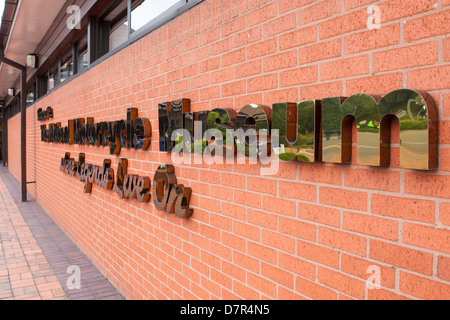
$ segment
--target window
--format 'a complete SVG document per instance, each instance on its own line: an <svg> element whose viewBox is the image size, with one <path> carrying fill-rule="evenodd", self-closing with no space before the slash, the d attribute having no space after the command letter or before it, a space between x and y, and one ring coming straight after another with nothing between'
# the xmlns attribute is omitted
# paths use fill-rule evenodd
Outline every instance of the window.
<svg viewBox="0 0 450 320"><path fill-rule="evenodd" d="M66 55L62 58L61 62L60 73L60 82L64 82L67 78L71 77L74 73L73 63L72 50L66 53Z"/></svg>
<svg viewBox="0 0 450 320"><path fill-rule="evenodd" d="M128 0L121 0L115 4L112 9L107 12L101 20L105 23L109 24L110 28L109 37L109 52L121 44L128 40L128 21L127 17L128 7Z"/></svg>
<svg viewBox="0 0 450 320"><path fill-rule="evenodd" d="M88 38L85 34L78 43L78 47L77 45L78 51L78 63L79 61L78 67L78 71L81 72L85 70L89 67L88 43Z"/></svg>
<svg viewBox="0 0 450 320"><path fill-rule="evenodd" d="M31 104L36 101L36 88L37 90L36 82L34 82L32 86L29 89L28 87L27 96L27 104Z"/></svg>
<svg viewBox="0 0 450 320"><path fill-rule="evenodd" d="M146 25L151 21L158 17L167 10L174 5L180 1L178 0L168 0L164 1L156 0L132 0L131 23L131 28L130 32L132 33L140 29Z"/></svg>
<svg viewBox="0 0 450 320"><path fill-rule="evenodd" d="M156 27L162 24L166 19L171 18L165 13L180 13L180 8L187 4L188 0L167 0L163 1L159 0L118 0L99 20L99 25L104 26L106 23L109 27L109 39L99 40L103 42L108 42L107 48L111 51L129 40L138 31L144 30L148 28ZM189 6L202 1L196 0L194 1L189 1ZM102 43L98 46L102 48L106 44ZM107 53L102 51L102 54Z"/></svg>
<svg viewBox="0 0 450 320"><path fill-rule="evenodd" d="M56 70L51 70L53 71L50 71L48 76L47 91L50 91L55 87L56 83Z"/></svg>

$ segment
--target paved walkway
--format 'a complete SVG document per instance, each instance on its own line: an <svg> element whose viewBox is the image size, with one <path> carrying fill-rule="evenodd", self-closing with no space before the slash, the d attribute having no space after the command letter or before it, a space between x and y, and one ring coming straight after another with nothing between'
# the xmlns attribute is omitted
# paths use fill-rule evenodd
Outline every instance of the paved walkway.
<svg viewBox="0 0 450 320"><path fill-rule="evenodd" d="M89 260L56 224L29 194L27 203L20 202L20 185L5 167L0 166L0 300L123 300L123 298L109 282L93 265ZM76 277L78 272L80 277Z"/></svg>

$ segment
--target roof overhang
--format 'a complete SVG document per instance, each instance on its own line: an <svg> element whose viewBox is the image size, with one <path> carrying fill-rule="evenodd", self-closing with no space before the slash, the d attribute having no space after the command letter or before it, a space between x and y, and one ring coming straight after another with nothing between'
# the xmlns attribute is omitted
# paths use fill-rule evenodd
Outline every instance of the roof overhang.
<svg viewBox="0 0 450 320"><path fill-rule="evenodd" d="M22 65L26 65L26 60L27 54L34 52L66 2L65 0L7 0L3 17L1 32L3 42L0 45L4 45L4 56L9 59ZM20 75L20 71L4 63L0 64L0 100L6 100L8 88L13 87Z"/></svg>

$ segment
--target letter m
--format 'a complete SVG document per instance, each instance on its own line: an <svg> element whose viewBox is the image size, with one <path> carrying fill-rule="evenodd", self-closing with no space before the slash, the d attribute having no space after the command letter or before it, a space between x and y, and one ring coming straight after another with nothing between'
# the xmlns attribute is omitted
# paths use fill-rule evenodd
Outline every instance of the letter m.
<svg viewBox="0 0 450 320"><path fill-rule="evenodd" d="M172 140L172 132L178 129L184 129L184 114L190 111L190 99L181 99L170 102L160 103L158 107L159 129L159 137L160 151L166 151L171 152L175 144Z"/></svg>

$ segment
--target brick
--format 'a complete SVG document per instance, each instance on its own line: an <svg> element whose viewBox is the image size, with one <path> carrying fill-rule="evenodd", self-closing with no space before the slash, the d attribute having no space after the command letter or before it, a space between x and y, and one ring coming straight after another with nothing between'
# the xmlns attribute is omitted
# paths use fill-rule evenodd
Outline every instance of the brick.
<svg viewBox="0 0 450 320"><path fill-rule="evenodd" d="M296 285L295 290L300 293L313 299L320 300L337 300L337 293L329 288L327 288L315 282L304 279L300 277L296 277Z"/></svg>
<svg viewBox="0 0 450 320"><path fill-rule="evenodd" d="M303 277L313 280L315 279L316 271L316 266L312 263L296 257L282 252L279 252L278 266L283 269L287 270Z"/></svg>
<svg viewBox="0 0 450 320"><path fill-rule="evenodd" d="M210 79L209 75L207 74L205 75L203 75L197 76L191 79L191 89L194 89L204 87L209 85Z"/></svg>
<svg viewBox="0 0 450 320"><path fill-rule="evenodd" d="M233 191L231 188L223 187L215 185L212 185L210 186L211 190L211 195L221 200L232 202L233 198ZM190 187L193 189L193 186Z"/></svg>
<svg viewBox="0 0 450 320"><path fill-rule="evenodd" d="M413 16L413 15L425 12L434 9L434 5L436 4L436 0L419 0L421 1L413 0L392 0L380 4L379 6L381 13L381 23L383 23L405 17Z"/></svg>
<svg viewBox="0 0 450 320"><path fill-rule="evenodd" d="M372 216L365 214L359 214L351 212L344 212L343 219L343 229L356 232L374 236L380 238L396 241L398 237L398 222L390 219L386 219Z"/></svg>
<svg viewBox="0 0 450 320"><path fill-rule="evenodd" d="M326 80L330 80L349 77L360 75L368 74L369 70L369 59L367 55L365 56L359 56L340 60L322 63L320 66L320 78L322 81Z"/></svg>
<svg viewBox="0 0 450 320"><path fill-rule="evenodd" d="M324 97L343 96L343 85L341 81L337 81L339 82L334 82L322 84L313 85L309 86L302 86L300 89L300 96L301 100L316 99L319 97Z"/></svg>
<svg viewBox="0 0 450 320"><path fill-rule="evenodd" d="M450 226L450 203L448 202L444 203L441 203L440 206L440 214L439 216L441 223L447 226Z"/></svg>
<svg viewBox="0 0 450 320"><path fill-rule="evenodd" d="M258 242L260 241L260 237L261 229L258 227L249 224L244 222L234 221L233 226L233 233L237 235Z"/></svg>
<svg viewBox="0 0 450 320"><path fill-rule="evenodd" d="M245 184L246 178L244 175L234 174L232 173L220 172L221 185L236 188L243 189L245 188Z"/></svg>
<svg viewBox="0 0 450 320"><path fill-rule="evenodd" d="M277 288L276 284L261 277L253 274L251 273L247 273L247 284L251 287L252 287L269 296L275 298L277 293Z"/></svg>
<svg viewBox="0 0 450 320"><path fill-rule="evenodd" d="M217 98L219 98L221 93L220 90L220 86L218 85L216 86L211 86L201 89L200 90L200 100L209 100Z"/></svg>
<svg viewBox="0 0 450 320"><path fill-rule="evenodd" d="M247 245L245 241L245 239L243 239L232 234L227 232L222 232L222 243L227 246L240 251L245 252L247 249Z"/></svg>
<svg viewBox="0 0 450 320"><path fill-rule="evenodd" d="M365 256L366 252L366 246L367 240L360 236L338 230L328 228L324 227L319 227L318 238L319 243L331 247L339 249L353 253L361 256Z"/></svg>
<svg viewBox="0 0 450 320"><path fill-rule="evenodd" d="M438 259L438 268L437 275L438 277L447 281L450 281L450 258L442 256L439 256Z"/></svg>
<svg viewBox="0 0 450 320"><path fill-rule="evenodd" d="M444 61L448 62L449 60L450 62L450 37L449 37L445 39L444 38L443 45Z"/></svg>
<svg viewBox="0 0 450 320"><path fill-rule="evenodd" d="M313 241L315 241L316 237L316 226L312 224L307 223L293 219L281 217L279 217L279 226L278 228L280 233L287 234L298 238Z"/></svg>
<svg viewBox="0 0 450 320"><path fill-rule="evenodd" d="M275 19L264 24L263 24L262 28L263 32L263 37L267 38L287 31L295 28L296 26L296 14L292 13Z"/></svg>
<svg viewBox="0 0 450 320"><path fill-rule="evenodd" d="M261 26L257 26L235 34L233 34L233 38L235 47L238 48L243 47L249 44L254 43L261 40Z"/></svg>
<svg viewBox="0 0 450 320"><path fill-rule="evenodd" d="M290 32L279 36L279 46L281 51L283 51L291 48L298 47L315 42L317 39L317 30L316 26L312 26Z"/></svg>
<svg viewBox="0 0 450 320"><path fill-rule="evenodd" d="M412 88L416 88L416 90L430 90L445 89L450 87L450 66L445 66L411 70L407 73L408 83L408 87Z"/></svg>
<svg viewBox="0 0 450 320"><path fill-rule="evenodd" d="M246 61L246 52L244 48L242 48L237 50L226 53L221 57L221 65L222 67L226 67L237 64L242 63Z"/></svg>
<svg viewBox="0 0 450 320"><path fill-rule="evenodd" d="M284 198L288 198L314 202L316 201L317 187L313 185L300 183L280 181L278 183L279 196Z"/></svg>
<svg viewBox="0 0 450 320"><path fill-rule="evenodd" d="M405 222L403 226L403 242L409 244L437 251L446 253L450 253L450 230L435 227L431 227L417 224L409 223Z"/></svg>
<svg viewBox="0 0 450 320"><path fill-rule="evenodd" d="M233 48L233 38L231 37L229 37L224 39L214 43L215 44L210 45L211 49L211 55L213 56L218 55L223 53L228 52Z"/></svg>
<svg viewBox="0 0 450 320"><path fill-rule="evenodd" d="M248 208L247 211L247 222L256 225L266 228L274 230L276 230L278 221L277 216L276 214L268 213L261 211L255 210Z"/></svg>
<svg viewBox="0 0 450 320"><path fill-rule="evenodd" d="M305 25L315 21L321 20L340 13L340 0L324 0L316 4L308 7L299 11L298 14L298 21L299 25Z"/></svg>
<svg viewBox="0 0 450 320"><path fill-rule="evenodd" d="M436 13L410 20L407 20L404 26L404 38L406 42L410 42L416 40L433 37L438 35L450 33L450 27L448 23L446 23L450 18L450 10L440 12Z"/></svg>
<svg viewBox="0 0 450 320"><path fill-rule="evenodd" d="M297 101L299 100L298 95L298 89L296 88L290 88L288 89L276 90L272 90L266 91L262 94L264 94L264 100L266 105L271 105L275 103L279 103L281 101Z"/></svg>
<svg viewBox="0 0 450 320"><path fill-rule="evenodd" d="M269 20L273 18L277 15L277 3L273 3L247 14L247 27L251 27L258 24Z"/></svg>
<svg viewBox="0 0 450 320"><path fill-rule="evenodd" d="M254 191L267 194L276 195L277 193L277 181L272 179L261 178L253 177L247 177L247 189L251 191Z"/></svg>
<svg viewBox="0 0 450 320"><path fill-rule="evenodd" d="M368 300L410 300L410 299L406 297L381 288L382 289L369 290L368 293Z"/></svg>
<svg viewBox="0 0 450 320"><path fill-rule="evenodd" d="M306 300L306 298L292 291L280 286L279 288L278 286L278 299L280 300L284 300L288 301L292 300L293 301L297 301Z"/></svg>
<svg viewBox="0 0 450 320"><path fill-rule="evenodd" d="M370 3L377 2L377 0L344 0L344 7L346 11L362 6L363 6Z"/></svg>
<svg viewBox="0 0 450 320"><path fill-rule="evenodd" d="M245 220L246 214L246 208L239 205L223 202L221 204L221 214L237 219L241 220Z"/></svg>
<svg viewBox="0 0 450 320"><path fill-rule="evenodd" d="M295 253L295 239L289 236L263 229L262 232L262 243L289 253Z"/></svg>
<svg viewBox="0 0 450 320"><path fill-rule="evenodd" d="M262 71L262 63L260 59L256 60L255 60L238 65L234 68L236 76L236 79L238 79L254 75L259 75Z"/></svg>
<svg viewBox="0 0 450 320"><path fill-rule="evenodd" d="M299 64L306 64L311 62L323 60L338 57L341 55L341 42L339 39L335 39L305 47L299 48Z"/></svg>
<svg viewBox="0 0 450 320"><path fill-rule="evenodd" d="M352 79L347 81L347 97L357 93L366 93L370 94L375 92L379 94L385 94L403 87L402 73L396 72L398 73L392 73L360 78Z"/></svg>
<svg viewBox="0 0 450 320"><path fill-rule="evenodd" d="M214 42L220 39L221 27L216 27L200 34L199 37L199 45L200 47ZM222 29L224 28L223 26Z"/></svg>
<svg viewBox="0 0 450 320"><path fill-rule="evenodd" d="M230 68L221 69L217 71L211 72L210 76L211 84L216 84L234 80L234 71L232 67L228 67Z"/></svg>
<svg viewBox="0 0 450 320"><path fill-rule="evenodd" d="M439 131L438 136L439 134L438 141L441 144L449 144L450 142L450 121L444 120L439 122ZM444 167L445 169L445 164Z"/></svg>
<svg viewBox="0 0 450 320"><path fill-rule="evenodd" d="M346 190L334 188L326 187L321 187L319 190L320 203L334 206L363 211L366 211L367 207L367 194L364 192Z"/></svg>
<svg viewBox="0 0 450 320"><path fill-rule="evenodd" d="M434 201L411 198L396 197L383 195L373 194L371 200L371 213L397 218L424 222L433 223L435 219L435 205Z"/></svg>
<svg viewBox="0 0 450 320"><path fill-rule="evenodd" d="M339 267L339 251L335 250L322 246L310 243L303 241L297 240L297 255L305 259L317 262L338 269Z"/></svg>
<svg viewBox="0 0 450 320"><path fill-rule="evenodd" d="M263 262L261 264L261 275L274 281L275 283L280 284L288 288L293 289L294 287L294 275L291 273Z"/></svg>
<svg viewBox="0 0 450 320"><path fill-rule="evenodd" d="M396 269L393 267L388 267L369 261L346 254L342 254L341 259L341 270L346 273L353 275L367 281L374 272L367 272L370 266L375 266L380 268L380 285L387 288L395 288L395 279Z"/></svg>
<svg viewBox="0 0 450 320"><path fill-rule="evenodd" d="M330 208L318 205L303 203L300 202L298 205L298 217L302 219L336 227L339 227L340 223L340 210L338 209Z"/></svg>
<svg viewBox="0 0 450 320"><path fill-rule="evenodd" d="M388 171L385 169L381 170L373 169L359 169L347 168L344 172L344 178L345 186L359 188L398 192L400 191L400 173L396 171Z"/></svg>
<svg viewBox="0 0 450 320"><path fill-rule="evenodd" d="M450 171L450 149L445 149L441 148L440 151L440 160L439 162L441 171Z"/></svg>
<svg viewBox="0 0 450 320"><path fill-rule="evenodd" d="M280 0L279 3L279 11L282 13L295 9L298 9L304 6L313 2L315 1L313 0Z"/></svg>
<svg viewBox="0 0 450 320"><path fill-rule="evenodd" d="M310 66L284 71L280 73L280 87L297 86L299 85L313 83L318 81L318 70L317 66Z"/></svg>
<svg viewBox="0 0 450 320"><path fill-rule="evenodd" d="M247 251L248 255L249 255L256 258L270 263L276 265L277 261L277 250L274 249L269 247L265 246L249 241L247 245ZM256 263L259 267L259 262L260 261L256 260Z"/></svg>
<svg viewBox="0 0 450 320"><path fill-rule="evenodd" d="M254 193L243 191L238 191L234 190L234 201L236 204L240 204L245 206L249 206L253 208L260 209L261 207L261 195L258 193Z"/></svg>
<svg viewBox="0 0 450 320"><path fill-rule="evenodd" d="M246 84L245 80L238 80L240 81L236 81L222 85L221 88L221 93L222 97L233 96L241 94L246 92Z"/></svg>
<svg viewBox="0 0 450 320"><path fill-rule="evenodd" d="M432 280L416 275L405 272L400 272L400 291L427 300L447 300L450 296L450 285Z"/></svg>
<svg viewBox="0 0 450 320"><path fill-rule="evenodd" d="M341 167L337 166L327 165L321 164L323 163L317 164L311 164L303 163L299 171L299 179L308 181L312 182L316 182L329 184L340 185L341 183Z"/></svg>
<svg viewBox="0 0 450 320"><path fill-rule="evenodd" d="M369 258L391 264L396 266L414 271L428 275L432 275L432 269L433 259L432 254L413 249L392 244L376 240L370 240Z"/></svg>
<svg viewBox="0 0 450 320"><path fill-rule="evenodd" d="M247 92L251 92L262 91L273 89L278 87L278 78L277 74L268 74L266 75L260 76L248 79L247 82Z"/></svg>
<svg viewBox="0 0 450 320"><path fill-rule="evenodd" d="M222 38L224 38L230 35L239 31L241 31L246 28L245 20L245 16L238 17L240 18L235 19L223 24L220 29Z"/></svg>
<svg viewBox="0 0 450 320"><path fill-rule="evenodd" d="M400 43L400 28L399 24L393 24L391 25L385 26L378 29L356 33L344 37L344 42L345 54L356 53L389 46Z"/></svg>
<svg viewBox="0 0 450 320"><path fill-rule="evenodd" d="M263 66L264 72L269 72L275 70L279 70L293 67L297 65L297 53L294 49L290 51L286 52L272 56L264 58L263 62Z"/></svg>
<svg viewBox="0 0 450 320"><path fill-rule="evenodd" d="M259 300L260 298L260 292L250 288L246 285L245 285L238 281L234 280L233 283L233 293L234 293L239 296L246 300Z"/></svg>
<svg viewBox="0 0 450 320"><path fill-rule="evenodd" d="M330 287L338 290L353 297L360 299L364 299L365 286L365 282L348 276L332 270L322 267L318 267L318 281L328 287Z"/></svg>
<svg viewBox="0 0 450 320"><path fill-rule="evenodd" d="M434 41L421 44L395 49L373 53L373 68L374 72L388 71L434 64L438 61L438 47L437 42Z"/></svg>
<svg viewBox="0 0 450 320"><path fill-rule="evenodd" d="M294 201L287 200L285 199L281 199L277 197L265 196L263 196L262 208L265 210L287 216L295 217L296 213L296 205Z"/></svg>
<svg viewBox="0 0 450 320"><path fill-rule="evenodd" d="M364 10L355 11L339 17L332 19L327 20L319 24L319 29L320 39L324 39L358 30L366 28L368 19L367 10L363 9Z"/></svg>
<svg viewBox="0 0 450 320"><path fill-rule="evenodd" d="M245 254L235 251L233 253L233 264L235 264L245 269L245 270L249 270L253 272L258 273L260 272L260 261ZM241 279L245 280L245 273L243 274L239 271L235 276L232 272L228 274L234 278ZM231 268L230 272L232 269L235 273L235 270ZM264 252L263 250L260 251Z"/></svg>
<svg viewBox="0 0 450 320"><path fill-rule="evenodd" d="M428 174L407 172L405 175L405 192L409 194L423 195L426 196L444 198L450 198L450 176L443 176L432 174Z"/></svg>

